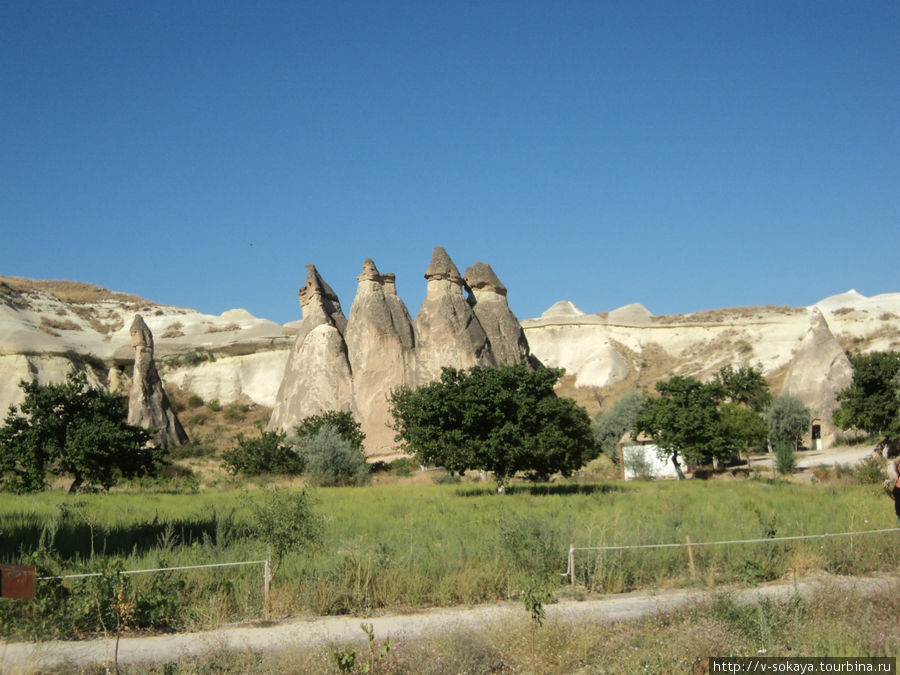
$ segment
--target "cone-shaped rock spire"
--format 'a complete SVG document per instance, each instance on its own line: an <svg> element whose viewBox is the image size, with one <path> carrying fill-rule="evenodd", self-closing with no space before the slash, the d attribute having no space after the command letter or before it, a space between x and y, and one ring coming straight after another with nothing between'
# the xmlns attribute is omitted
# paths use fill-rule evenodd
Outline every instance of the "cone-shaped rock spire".
<svg viewBox="0 0 900 675"><path fill-rule="evenodd" d="M303 319L288 360L268 428L289 430L305 417L331 410L353 410L352 381L344 334L347 322L343 314L338 297L319 274L314 265L309 264L307 268L306 284L298 292Z"/></svg>
<svg viewBox="0 0 900 675"><path fill-rule="evenodd" d="M394 444L394 432L390 427L389 394L395 388L402 385L415 385L415 345L412 321L404 304L397 295L393 274L380 274L372 260L367 258L358 279L358 290L351 308L345 336L353 378L354 400L366 438L366 445L370 452L378 453L390 451Z"/></svg>
<svg viewBox="0 0 900 675"><path fill-rule="evenodd" d="M155 446L165 448L181 445L187 441L188 437L169 402L153 360L154 345L151 331L140 315L135 315L130 330L132 345L134 349L134 365L132 382L129 395L128 424L156 430L151 439Z"/></svg>
<svg viewBox="0 0 900 675"><path fill-rule="evenodd" d="M837 393L851 384L853 376L853 368L848 358L833 334L820 310L814 307L810 312L810 327L796 350L783 384L782 392L797 396L802 399L820 425L821 437L827 447L833 441L835 430L831 417L837 406Z"/></svg>
<svg viewBox="0 0 900 675"><path fill-rule="evenodd" d="M487 336L463 292L463 281L456 266L442 247L436 246L429 266L425 274L427 282L427 293L415 320L416 346L419 378L422 383L439 378L442 366L467 368L478 365L495 365Z"/></svg>
<svg viewBox="0 0 900 675"><path fill-rule="evenodd" d="M365 449L369 456L394 453L394 438L388 401L391 391L401 386L415 387L438 378L444 365L460 369L478 365L513 364L528 360L528 345L506 301L506 290L489 266L479 262L466 273L473 296L467 300L464 293L465 282L444 248L436 247L426 273L427 296L414 322L397 292L394 274L380 273L372 259L364 260L348 321L344 319L339 300L312 265L308 266L307 282L299 295L304 318L286 367L269 428L289 430L307 416L331 410L348 410L356 416L366 436Z"/></svg>
<svg viewBox="0 0 900 675"><path fill-rule="evenodd" d="M529 355L529 347L523 330L517 319L508 306L506 288L497 277L490 265L477 261L474 266L468 268L465 273L465 282L472 292L473 306L474 312L489 340L493 357L497 365L514 365L527 360Z"/></svg>

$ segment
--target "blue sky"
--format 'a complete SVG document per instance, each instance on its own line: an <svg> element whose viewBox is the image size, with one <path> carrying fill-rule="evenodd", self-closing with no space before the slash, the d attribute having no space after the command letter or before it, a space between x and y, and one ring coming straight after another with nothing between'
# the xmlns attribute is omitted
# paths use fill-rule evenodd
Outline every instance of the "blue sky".
<svg viewBox="0 0 900 675"><path fill-rule="evenodd" d="M563 298L592 313L640 301L656 315L751 304L806 305L853 287L865 295L900 291L900 2L891 1L511 2L264 2L0 0L0 274L84 281L215 314L236 306L283 323L300 317L296 295L313 262L349 312L364 257L397 276L399 292L414 316L425 294L424 274L434 245L443 245L461 270L479 260L490 263L509 290L510 307L521 318L533 317Z"/></svg>

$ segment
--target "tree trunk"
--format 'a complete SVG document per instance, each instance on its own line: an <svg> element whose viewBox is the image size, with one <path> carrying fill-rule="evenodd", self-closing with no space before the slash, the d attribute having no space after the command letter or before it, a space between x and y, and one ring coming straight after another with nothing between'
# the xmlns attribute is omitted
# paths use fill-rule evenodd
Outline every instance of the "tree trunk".
<svg viewBox="0 0 900 675"><path fill-rule="evenodd" d="M83 483L83 479L79 474L75 474L73 483L72 483L67 493L72 494L76 493Z"/></svg>
<svg viewBox="0 0 900 675"><path fill-rule="evenodd" d="M677 453L672 453L672 462L676 471L679 480L685 480L684 474L677 460Z"/></svg>
<svg viewBox="0 0 900 675"><path fill-rule="evenodd" d="M497 494L505 494L505 476L500 475L496 475L497 485Z"/></svg>

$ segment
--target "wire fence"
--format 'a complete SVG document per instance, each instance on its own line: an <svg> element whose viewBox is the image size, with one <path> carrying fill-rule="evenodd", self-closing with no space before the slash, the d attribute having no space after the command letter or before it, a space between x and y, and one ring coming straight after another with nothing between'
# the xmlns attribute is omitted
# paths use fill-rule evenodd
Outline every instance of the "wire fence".
<svg viewBox="0 0 900 675"><path fill-rule="evenodd" d="M270 604L271 572L271 560L242 561L227 563L216 563L186 566L179 566L163 568L153 568L134 570L126 570L118 571L117 575L130 575L202 569L259 565L263 565L263 615L268 621ZM65 575L36 577L34 581L60 580L100 577L105 573L84 573Z"/></svg>
<svg viewBox="0 0 900 675"><path fill-rule="evenodd" d="M693 548L720 545L732 545L758 543L771 543L787 541L810 540L821 540L829 538L885 533L895 533L900 532L900 528L881 529L852 532L830 533L811 535L801 535L782 537L773 537L750 539L697 542L691 542L688 535L685 542L658 544L620 545L589 547L575 547L574 544L570 545L567 570L559 576L569 577L571 585L575 585L575 553L579 551L610 551L640 549L686 548L689 556L689 561L692 578L696 578L693 556Z"/></svg>

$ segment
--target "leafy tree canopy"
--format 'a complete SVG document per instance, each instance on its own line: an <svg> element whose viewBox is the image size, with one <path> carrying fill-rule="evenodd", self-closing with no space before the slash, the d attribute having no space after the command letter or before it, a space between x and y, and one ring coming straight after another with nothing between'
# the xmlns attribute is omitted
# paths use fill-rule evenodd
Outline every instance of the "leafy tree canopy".
<svg viewBox="0 0 900 675"><path fill-rule="evenodd" d="M677 459L679 455L690 463L703 463L717 458L723 459L733 454L734 446L724 436L718 405L722 397L722 388L714 383L702 383L695 378L675 375L666 381L657 382L655 386L660 396L648 400L635 421L635 432L649 435L658 447L661 457L670 457L678 470Z"/></svg>
<svg viewBox="0 0 900 675"><path fill-rule="evenodd" d="M365 439L365 434L362 430L360 425L349 411L336 411L332 410L318 415L307 416L293 429L300 440L316 435L324 426L330 426L337 432L340 437L352 444L355 449L361 450Z"/></svg>
<svg viewBox="0 0 900 675"><path fill-rule="evenodd" d="M533 371L523 364L498 368L476 367L464 371L444 367L440 380L414 390L403 387L391 393L391 406L398 440L424 464L440 465L452 471L481 470L493 472L498 482L498 491L503 492L506 480L519 471L528 471L538 478L558 472L568 476L597 453L587 413L570 399L557 397L552 387L564 371L557 369L540 368Z"/></svg>
<svg viewBox="0 0 900 675"><path fill-rule="evenodd" d="M785 394L772 399L764 413L764 418L768 434L768 438L773 448L787 446L794 449L798 446L803 435L809 427L811 420L811 413L800 398L792 395Z"/></svg>
<svg viewBox="0 0 900 675"><path fill-rule="evenodd" d="M870 433L884 435L884 441L895 449L900 443L900 352L876 352L863 355L849 356L854 372L853 379L850 386L838 393L837 399L840 405L832 418L837 426L843 429L854 427Z"/></svg>
<svg viewBox="0 0 900 675"><path fill-rule="evenodd" d="M618 444L624 434L634 428L634 424L647 399L646 393L640 391L629 391L619 398L610 410L592 424L592 430L601 452L617 462L618 458Z"/></svg>
<svg viewBox="0 0 900 675"><path fill-rule="evenodd" d="M768 384L763 375L761 366L754 367L743 365L736 369L730 365L726 365L714 374L713 382L721 388L726 401L747 406L756 412L762 412L771 399Z"/></svg>
<svg viewBox="0 0 900 675"><path fill-rule="evenodd" d="M83 485L93 485L107 489L116 483L118 478L155 473L162 458L161 451L146 446L149 436L148 431L126 423L127 403L125 398L114 393L88 387L85 374L72 372L63 384L42 385L36 382L21 382L26 398L20 406L10 406L4 425L0 430L0 487L17 492L34 492L45 488L47 473L74 476L69 492L73 492Z"/></svg>
<svg viewBox="0 0 900 675"><path fill-rule="evenodd" d="M749 447L762 444L766 437L766 429L759 410L770 398L768 385L759 368L745 366L735 369L729 365L717 371L710 382L702 383L694 377L674 376L655 385L660 396L648 399L634 422L634 432L649 435L657 446L661 458L670 457L678 472L683 477L677 461L679 455L690 463L697 464L734 457Z"/></svg>

